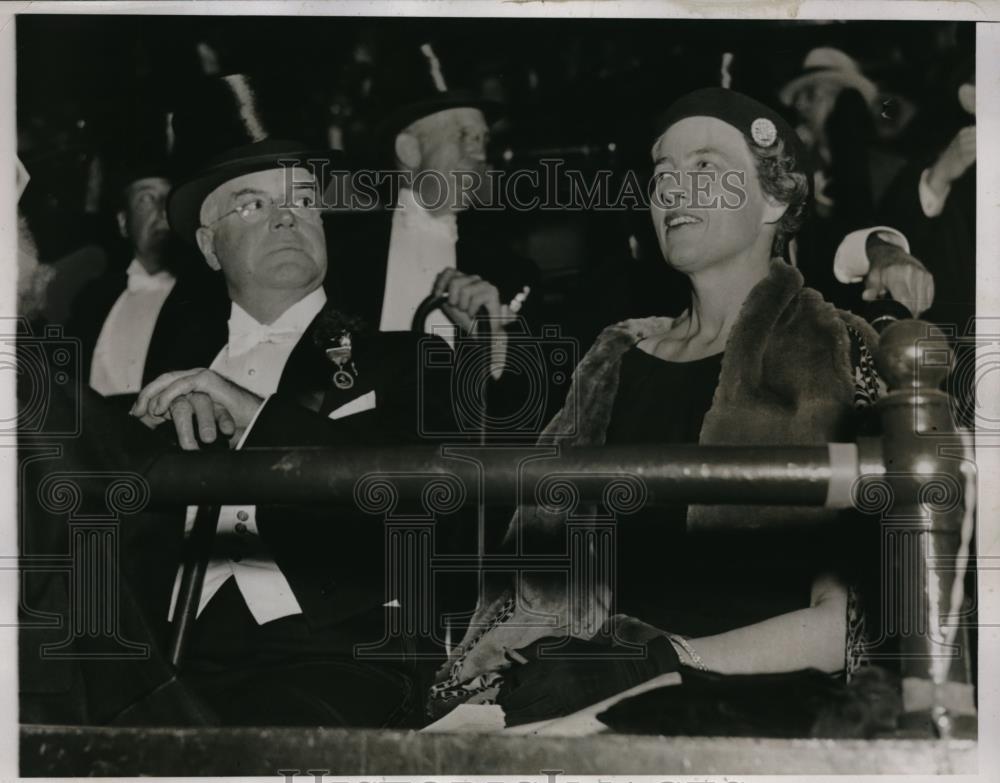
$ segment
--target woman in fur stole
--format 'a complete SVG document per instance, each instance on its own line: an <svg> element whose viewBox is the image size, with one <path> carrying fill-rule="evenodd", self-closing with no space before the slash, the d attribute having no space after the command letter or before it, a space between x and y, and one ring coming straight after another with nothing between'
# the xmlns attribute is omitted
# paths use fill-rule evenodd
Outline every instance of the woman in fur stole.
<svg viewBox="0 0 1000 783"><path fill-rule="evenodd" d="M628 320L605 329L577 368L566 404L547 427L540 442L576 446L634 443L760 445L805 445L852 439L858 410L873 401L879 390L870 352L877 339L867 323L826 303L780 255L799 227L810 196L805 157L796 134L776 112L745 95L713 87L688 94L674 103L662 118L653 148L655 187L651 215L664 260L691 279L691 306L678 317ZM833 515L820 509L694 506L641 511L646 524L617 523L614 576L579 591L568 586L565 574L523 573L484 591L467 634L440 673L428 706L438 716L460 703L500 702L509 725L566 714L683 665L725 674L776 673L808 669L849 674L856 666L862 626L846 562L834 544L847 536L829 534ZM534 554L565 540L566 509L522 505L506 536ZM816 516L815 524L775 527L776 520Z"/></svg>

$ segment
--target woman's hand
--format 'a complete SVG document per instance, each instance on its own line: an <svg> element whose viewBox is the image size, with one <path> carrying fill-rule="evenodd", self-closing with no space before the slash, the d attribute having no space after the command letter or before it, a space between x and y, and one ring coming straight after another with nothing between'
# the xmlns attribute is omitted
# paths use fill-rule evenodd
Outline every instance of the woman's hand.
<svg viewBox="0 0 1000 783"><path fill-rule="evenodd" d="M564 641L554 637L546 637L508 655L513 665L503 673L503 681L496 702L504 708L506 725L511 726L567 715L642 683L661 674L677 670L680 661L671 643L662 635L646 643L646 650L572 639L556 649L541 650Z"/></svg>

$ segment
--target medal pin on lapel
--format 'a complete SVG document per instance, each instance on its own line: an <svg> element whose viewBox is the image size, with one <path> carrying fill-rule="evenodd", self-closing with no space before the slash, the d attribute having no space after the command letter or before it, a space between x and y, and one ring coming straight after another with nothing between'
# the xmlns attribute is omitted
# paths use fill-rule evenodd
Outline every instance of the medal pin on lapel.
<svg viewBox="0 0 1000 783"><path fill-rule="evenodd" d="M325 350L326 357L338 368L334 371L332 378L333 382L339 389L345 390L353 388L358 371L352 357L352 342L350 332L343 331L337 337L332 340L333 346Z"/></svg>

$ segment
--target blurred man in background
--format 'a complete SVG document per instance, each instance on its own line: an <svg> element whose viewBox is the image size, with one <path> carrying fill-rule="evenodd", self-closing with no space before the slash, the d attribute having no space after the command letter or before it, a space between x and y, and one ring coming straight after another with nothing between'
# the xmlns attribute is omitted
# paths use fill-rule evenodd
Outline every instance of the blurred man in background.
<svg viewBox="0 0 1000 783"><path fill-rule="evenodd" d="M885 219L905 232L915 252L925 260L936 281L935 305L925 314L925 318L952 328L958 336L965 334L975 313L976 281L975 269L976 173L975 77L970 60L963 65L954 96L971 122L958 129L944 147L931 157L907 168L893 185L884 205Z"/></svg>
<svg viewBox="0 0 1000 783"><path fill-rule="evenodd" d="M892 180L905 164L903 160L877 147L872 112L879 90L848 54L829 46L811 50L805 57L800 73L781 88L779 99L794 110L800 122L796 129L812 158L814 207L792 249L793 260L803 259L806 282L821 291L827 299L843 308L864 313L864 302L889 295L919 317L934 299L933 279L921 262L909 254L907 238L893 224L877 226L878 208ZM862 288L847 285L863 281Z"/></svg>
<svg viewBox="0 0 1000 783"><path fill-rule="evenodd" d="M498 229L499 214L470 209L484 194L490 119L499 107L448 70L443 51L428 42L402 50L399 61L383 78L385 110L376 134L379 160L391 158L395 179L380 208L338 214L327 223L334 297L348 297L340 304L383 330L410 329L419 306L433 294L447 296L440 308L431 311L421 326L427 332L440 335L457 349L456 368L490 367L488 374L465 373L470 380L454 392L464 396L450 400L455 409L485 411L481 430L510 437L503 424L519 418L528 408L553 406L561 393L547 394L531 384L546 368L534 365L525 372L508 371L508 335L539 332L541 295L538 269L533 262L513 252ZM475 340L476 317L487 315L477 326L489 325L489 334Z"/></svg>
<svg viewBox="0 0 1000 783"><path fill-rule="evenodd" d="M460 288L469 290L464 296L485 307L493 318L500 316L500 303L508 303L527 286L535 290L523 314L530 315L538 302L538 268L530 261L515 254L497 236L486 237L475 228L459 231L459 218L482 192L489 132L488 116L499 108L474 90L456 87L431 43L413 47L385 80L389 110L379 124L378 138L385 151L390 150L400 187L388 195L387 209L350 214L334 221L338 229L349 233L331 236L331 254L337 275L347 283L343 289L351 292L355 311L383 330L408 329L419 305L435 289L452 291L451 303L429 317L423 326L453 340L456 325L467 332L472 323L455 304Z"/></svg>
<svg viewBox="0 0 1000 783"><path fill-rule="evenodd" d="M172 241L166 215L166 200L171 187L171 166L166 131L167 116L161 112L156 112L130 129L125 151L115 165L116 226L132 260L126 265L111 263L106 273L90 282L75 300L68 331L82 341L82 375L93 389L104 396L131 395L172 366L179 350L199 364L207 364L213 357L203 349L212 343L212 334L198 334L187 328L194 323L222 325L224 319L206 317L212 312L220 313L226 299L220 285L191 262L189 251Z"/></svg>

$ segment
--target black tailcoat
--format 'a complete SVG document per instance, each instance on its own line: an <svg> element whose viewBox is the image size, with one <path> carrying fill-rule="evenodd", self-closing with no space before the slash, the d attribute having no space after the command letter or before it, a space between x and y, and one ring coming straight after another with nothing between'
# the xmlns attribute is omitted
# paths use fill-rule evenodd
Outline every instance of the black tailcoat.
<svg viewBox="0 0 1000 783"><path fill-rule="evenodd" d="M229 302L221 275L192 269L179 273L177 282L161 308L150 341L142 378L143 386L168 370L177 368L178 362L190 360L192 366L207 366L213 359L212 347L225 341ZM114 304L127 287L127 275L123 268L117 268L88 283L77 298L70 321L67 325L67 335L81 340L81 377L86 385L89 380L94 351L103 326Z"/></svg>
<svg viewBox="0 0 1000 783"><path fill-rule="evenodd" d="M494 215L469 211L458 215L458 238L455 249L457 270L463 273L479 276L496 286L502 303L509 303L526 285L532 290L520 311L518 322L506 328L509 336L507 367L499 380L489 382L485 395L489 417L495 422L515 420L538 422L539 427L529 426L522 432L511 432L498 425L489 424L485 429L491 436L502 435L507 440L523 436L524 443L534 443L540 429L558 407L565 394L565 379L572 368L551 368L546 357L551 350L558 350L561 333L556 334L555 340L543 337L543 293L540 286L540 273L534 262L514 252L487 227ZM375 326L381 321L394 210L374 210L366 212L334 213L326 218L325 225L330 262L327 285L332 300L342 309L358 314ZM456 373L488 363L489 340L476 340L460 334L456 348ZM523 358L515 357L517 341L529 344L530 371L524 371ZM454 406L468 408L465 402L452 400ZM532 411L523 418L517 412ZM467 422L462 426L472 431Z"/></svg>
<svg viewBox="0 0 1000 783"><path fill-rule="evenodd" d="M341 309L358 314L377 327L381 319L394 210L377 210L372 212L338 213L326 218L325 224L330 261L329 286L333 299ZM539 271L534 262L515 253L503 242L489 235L483 224L488 221L489 215L461 213L458 219L458 238L455 249L457 269L462 273L480 276L498 288L502 302L508 302L527 285L533 290L521 314L531 323L537 319L541 298L539 287Z"/></svg>
<svg viewBox="0 0 1000 783"><path fill-rule="evenodd" d="M243 446L349 447L420 443L418 407L423 404L425 420L438 430L450 428L446 391L439 388L434 376L419 377L420 353L430 343L448 348L440 337L423 337L404 332L364 332L353 338L353 354L358 373L352 389L339 389L331 381L334 368L312 337L319 327L320 315L294 349L282 374L276 394L267 401ZM385 530L384 521L348 506L340 509L278 506L259 506L256 521L263 540L288 581L311 627L333 624L386 602L384 588ZM370 392L375 394L376 408L334 420L327 418L330 412Z"/></svg>
<svg viewBox="0 0 1000 783"><path fill-rule="evenodd" d="M244 449L263 447L348 447L422 443L418 430L422 421L438 433L455 431L448 405L447 374L420 372L422 353L434 346L439 351L448 347L440 337L398 332L378 332L365 327L352 332L352 359L358 373L351 389L339 389L332 380L336 367L325 354L328 343L315 337L328 331L325 322L343 320L329 304L312 322L289 355L275 394L268 398L243 444ZM384 526L380 520L353 509L310 508L305 497L301 506L258 506L257 526L264 543L288 580L309 624L317 628L384 604ZM328 414L370 392L374 393L376 408L332 420ZM202 366L208 367L227 341L213 326L197 350L210 357ZM179 360L169 369L178 370L196 366L194 360Z"/></svg>

